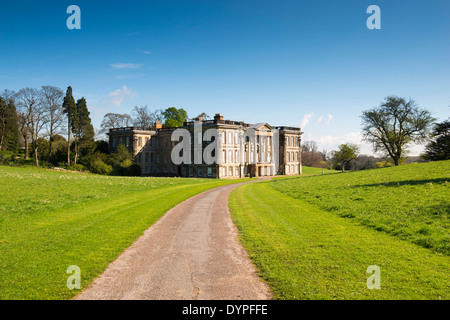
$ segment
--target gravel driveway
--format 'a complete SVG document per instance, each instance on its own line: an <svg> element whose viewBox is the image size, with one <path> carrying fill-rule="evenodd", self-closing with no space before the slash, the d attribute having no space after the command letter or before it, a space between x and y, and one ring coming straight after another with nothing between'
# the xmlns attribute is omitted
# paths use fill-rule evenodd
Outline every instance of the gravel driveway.
<svg viewBox="0 0 450 320"><path fill-rule="evenodd" d="M237 230L232 221L228 209L228 197L231 191L242 184L234 184L220 187L206 191L187 200L170 210L129 248L118 257L93 284L78 295L75 299L130 300L197 300L226 300L262 300L271 298L271 293L267 285L258 277L256 269L238 240Z"/></svg>

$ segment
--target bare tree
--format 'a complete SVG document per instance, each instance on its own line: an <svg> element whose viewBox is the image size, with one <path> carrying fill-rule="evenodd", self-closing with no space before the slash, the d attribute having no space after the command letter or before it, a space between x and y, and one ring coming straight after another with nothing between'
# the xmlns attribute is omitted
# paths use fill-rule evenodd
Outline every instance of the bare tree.
<svg viewBox="0 0 450 320"><path fill-rule="evenodd" d="M312 141L308 141L302 142L302 147L301 145L302 152L313 152L317 153L318 151L318 146L316 142L311 140Z"/></svg>
<svg viewBox="0 0 450 320"><path fill-rule="evenodd" d="M152 121L153 121L153 125L157 122L155 121L164 122L165 119L163 113L162 115L163 111L162 109L158 109L151 113Z"/></svg>
<svg viewBox="0 0 450 320"><path fill-rule="evenodd" d="M135 106L133 109L133 125L137 127L144 128L149 128L153 126L154 124L154 120L151 112L149 111L147 106L141 106L143 107Z"/></svg>
<svg viewBox="0 0 450 320"><path fill-rule="evenodd" d="M62 106L64 95L64 91L56 87L50 86L43 86L41 92L41 99L42 107L44 111L45 115L45 120L49 136L49 145L48 160L51 156L53 137L55 133L58 133L58 130L62 125L64 121L65 117L64 111Z"/></svg>
<svg viewBox="0 0 450 320"><path fill-rule="evenodd" d="M110 129L127 127L131 125L132 124L132 120L130 115L126 114L109 113L105 115L101 124L101 132L106 132Z"/></svg>
<svg viewBox="0 0 450 320"><path fill-rule="evenodd" d="M45 124L44 110L42 107L41 91L33 88L23 88L17 93L16 97L19 109L19 116L23 129L22 133L25 141L25 158L28 159L28 141L30 137L33 144L34 156L36 166L39 166L38 155L38 139L41 131Z"/></svg>
<svg viewBox="0 0 450 320"><path fill-rule="evenodd" d="M25 159L28 160L29 150L29 141L31 137L31 118L33 113L39 103L39 97L38 90L31 88L25 88L17 92L15 96L17 102L19 125L19 129L22 136L24 140L25 154Z"/></svg>
<svg viewBox="0 0 450 320"><path fill-rule="evenodd" d="M322 157L319 153L310 151L306 151L308 152L302 152L302 165L309 167L314 167L321 168L322 166L322 161L323 161Z"/></svg>

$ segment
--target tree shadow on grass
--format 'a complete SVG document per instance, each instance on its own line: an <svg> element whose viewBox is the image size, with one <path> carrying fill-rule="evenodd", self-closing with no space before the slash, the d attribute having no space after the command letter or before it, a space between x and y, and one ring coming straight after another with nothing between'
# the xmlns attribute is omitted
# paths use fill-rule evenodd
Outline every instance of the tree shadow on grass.
<svg viewBox="0 0 450 320"><path fill-rule="evenodd" d="M399 187L407 185L423 185L430 184L428 185L439 184L445 184L450 183L450 177L446 178L427 179L419 180L408 180L394 181L378 183L354 185L350 188L371 187L385 186L388 187Z"/></svg>

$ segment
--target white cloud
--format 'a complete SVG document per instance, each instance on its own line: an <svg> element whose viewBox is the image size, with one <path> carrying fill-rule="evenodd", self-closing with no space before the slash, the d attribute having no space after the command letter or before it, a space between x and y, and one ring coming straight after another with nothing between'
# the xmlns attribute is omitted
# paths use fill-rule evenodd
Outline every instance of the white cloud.
<svg viewBox="0 0 450 320"><path fill-rule="evenodd" d="M326 124L327 125L329 125L331 122L333 118L333 115L332 114L328 114L327 116L328 118Z"/></svg>
<svg viewBox="0 0 450 320"><path fill-rule="evenodd" d="M323 119L323 116L320 116L317 121L317 123L320 123L318 124L322 123Z"/></svg>
<svg viewBox="0 0 450 320"><path fill-rule="evenodd" d="M110 66L116 69L141 69L143 66L143 64L124 63L123 63L114 63L116 64L111 64Z"/></svg>
<svg viewBox="0 0 450 320"><path fill-rule="evenodd" d="M143 53L147 55L149 55L153 53L150 51L144 51Z"/></svg>
<svg viewBox="0 0 450 320"><path fill-rule="evenodd" d="M361 144L362 142L362 133L360 132L351 132L342 136L333 136L329 135L320 137L317 142L318 142L318 144L326 148L332 148L334 149L341 144L348 143Z"/></svg>
<svg viewBox="0 0 450 320"><path fill-rule="evenodd" d="M351 143L359 145L361 148L361 154L373 154L373 152L370 145L362 140L363 136L361 132L351 132L339 136L331 135L316 136L310 133L305 134L301 140L306 141L312 140L317 142L320 150L324 149L328 151L337 150L339 145L346 143Z"/></svg>
<svg viewBox="0 0 450 320"><path fill-rule="evenodd" d="M123 85L123 87L114 91L110 93L109 92L109 97L113 98L112 99L112 103L117 106L120 107L123 102L125 98L125 97L130 96L128 97L133 98L136 94L136 92L129 88L125 85Z"/></svg>
<svg viewBox="0 0 450 320"><path fill-rule="evenodd" d="M121 80L134 79L138 79L143 78L147 75L143 74L125 74L121 75L118 75L114 77L116 79Z"/></svg>
<svg viewBox="0 0 450 320"><path fill-rule="evenodd" d="M300 124L300 128L304 128L309 124L310 120L314 117L314 113L311 112L311 113L306 114L303 118Z"/></svg>

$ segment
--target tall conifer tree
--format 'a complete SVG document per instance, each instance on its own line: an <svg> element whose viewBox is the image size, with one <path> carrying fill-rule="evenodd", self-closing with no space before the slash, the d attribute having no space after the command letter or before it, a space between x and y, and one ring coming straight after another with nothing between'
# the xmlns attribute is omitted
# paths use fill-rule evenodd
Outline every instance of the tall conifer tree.
<svg viewBox="0 0 450 320"><path fill-rule="evenodd" d="M68 129L68 138L67 161L69 166L70 166L71 160L70 149L71 141L71 135L73 128L78 126L78 121L77 106L73 97L72 92L72 88L69 86L67 89L63 104L64 113L66 113L68 122L67 131Z"/></svg>

